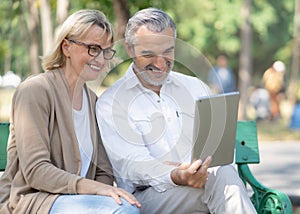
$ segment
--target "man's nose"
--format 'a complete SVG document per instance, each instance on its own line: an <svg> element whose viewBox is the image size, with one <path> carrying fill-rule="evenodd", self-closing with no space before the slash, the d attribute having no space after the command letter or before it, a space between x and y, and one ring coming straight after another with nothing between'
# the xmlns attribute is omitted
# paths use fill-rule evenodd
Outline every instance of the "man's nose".
<svg viewBox="0 0 300 214"><path fill-rule="evenodd" d="M159 68L162 69L163 69L167 66L168 67L170 63L170 60L163 56L156 56L154 61L154 65Z"/></svg>

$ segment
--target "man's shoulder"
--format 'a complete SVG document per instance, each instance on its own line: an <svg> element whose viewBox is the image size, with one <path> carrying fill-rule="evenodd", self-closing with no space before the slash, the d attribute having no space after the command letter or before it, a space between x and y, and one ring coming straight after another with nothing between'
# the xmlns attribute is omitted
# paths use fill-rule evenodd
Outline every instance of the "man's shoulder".
<svg viewBox="0 0 300 214"><path fill-rule="evenodd" d="M193 96L196 97L204 95L210 94L210 90L207 84L200 79L199 77L187 75L182 73L176 72L172 72L172 76L173 80L178 83L179 86L182 86L188 89Z"/></svg>
<svg viewBox="0 0 300 214"><path fill-rule="evenodd" d="M201 81L199 77L198 79L198 77L185 74L175 71L172 71L170 76L173 80L178 81L181 83L188 83L186 84L192 83L196 83L198 84L199 82L202 83L202 79Z"/></svg>
<svg viewBox="0 0 300 214"><path fill-rule="evenodd" d="M172 71L170 74L171 77L179 78L183 78L192 79L195 77L182 73L181 73L177 71Z"/></svg>

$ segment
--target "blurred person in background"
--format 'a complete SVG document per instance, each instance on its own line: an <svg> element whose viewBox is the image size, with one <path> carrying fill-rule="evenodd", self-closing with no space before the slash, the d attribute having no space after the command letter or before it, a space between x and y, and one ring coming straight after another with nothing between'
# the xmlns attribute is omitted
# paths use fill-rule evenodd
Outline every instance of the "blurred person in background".
<svg viewBox="0 0 300 214"><path fill-rule="evenodd" d="M285 64L281 61L275 61L270 68L267 69L264 73L262 78L262 82L265 88L269 93L270 97L270 106L271 110L270 115L270 119L273 120L280 119L281 117L280 107L280 103L285 92Z"/></svg>
<svg viewBox="0 0 300 214"><path fill-rule="evenodd" d="M296 94L296 99L293 109L292 115L291 115L289 127L292 129L296 130L300 130L300 88L298 88Z"/></svg>
<svg viewBox="0 0 300 214"><path fill-rule="evenodd" d="M264 87L260 86L256 86L252 92L251 92L249 100L250 104L254 107L255 111L255 116L257 121L268 120L269 120L270 116L270 97L269 93Z"/></svg>
<svg viewBox="0 0 300 214"><path fill-rule="evenodd" d="M237 86L236 77L234 73L231 68L228 67L228 61L227 56L222 54L217 57L217 64L210 72L208 78L208 83L213 92L218 93L224 93L233 92L237 90Z"/></svg>

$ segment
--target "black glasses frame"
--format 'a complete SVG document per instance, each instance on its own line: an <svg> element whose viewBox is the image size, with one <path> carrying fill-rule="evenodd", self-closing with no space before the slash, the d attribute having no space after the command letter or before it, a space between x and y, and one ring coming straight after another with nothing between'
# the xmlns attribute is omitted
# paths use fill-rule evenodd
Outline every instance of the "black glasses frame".
<svg viewBox="0 0 300 214"><path fill-rule="evenodd" d="M103 55L104 59L109 60L113 58L116 52L117 51L111 48L109 48L103 49L100 45L94 44L89 44L75 40L71 39L66 39L69 41L78 45L81 45L86 47L87 49L88 47L88 54L93 57L96 57L100 55L103 50Z"/></svg>

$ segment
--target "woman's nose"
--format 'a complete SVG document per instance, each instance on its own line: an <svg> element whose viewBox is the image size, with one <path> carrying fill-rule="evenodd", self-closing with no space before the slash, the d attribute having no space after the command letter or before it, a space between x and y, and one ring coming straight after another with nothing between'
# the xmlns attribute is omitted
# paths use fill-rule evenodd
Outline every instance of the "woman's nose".
<svg viewBox="0 0 300 214"><path fill-rule="evenodd" d="M95 61L96 61L102 65L103 65L109 60L104 59L103 50L99 55L95 57Z"/></svg>

